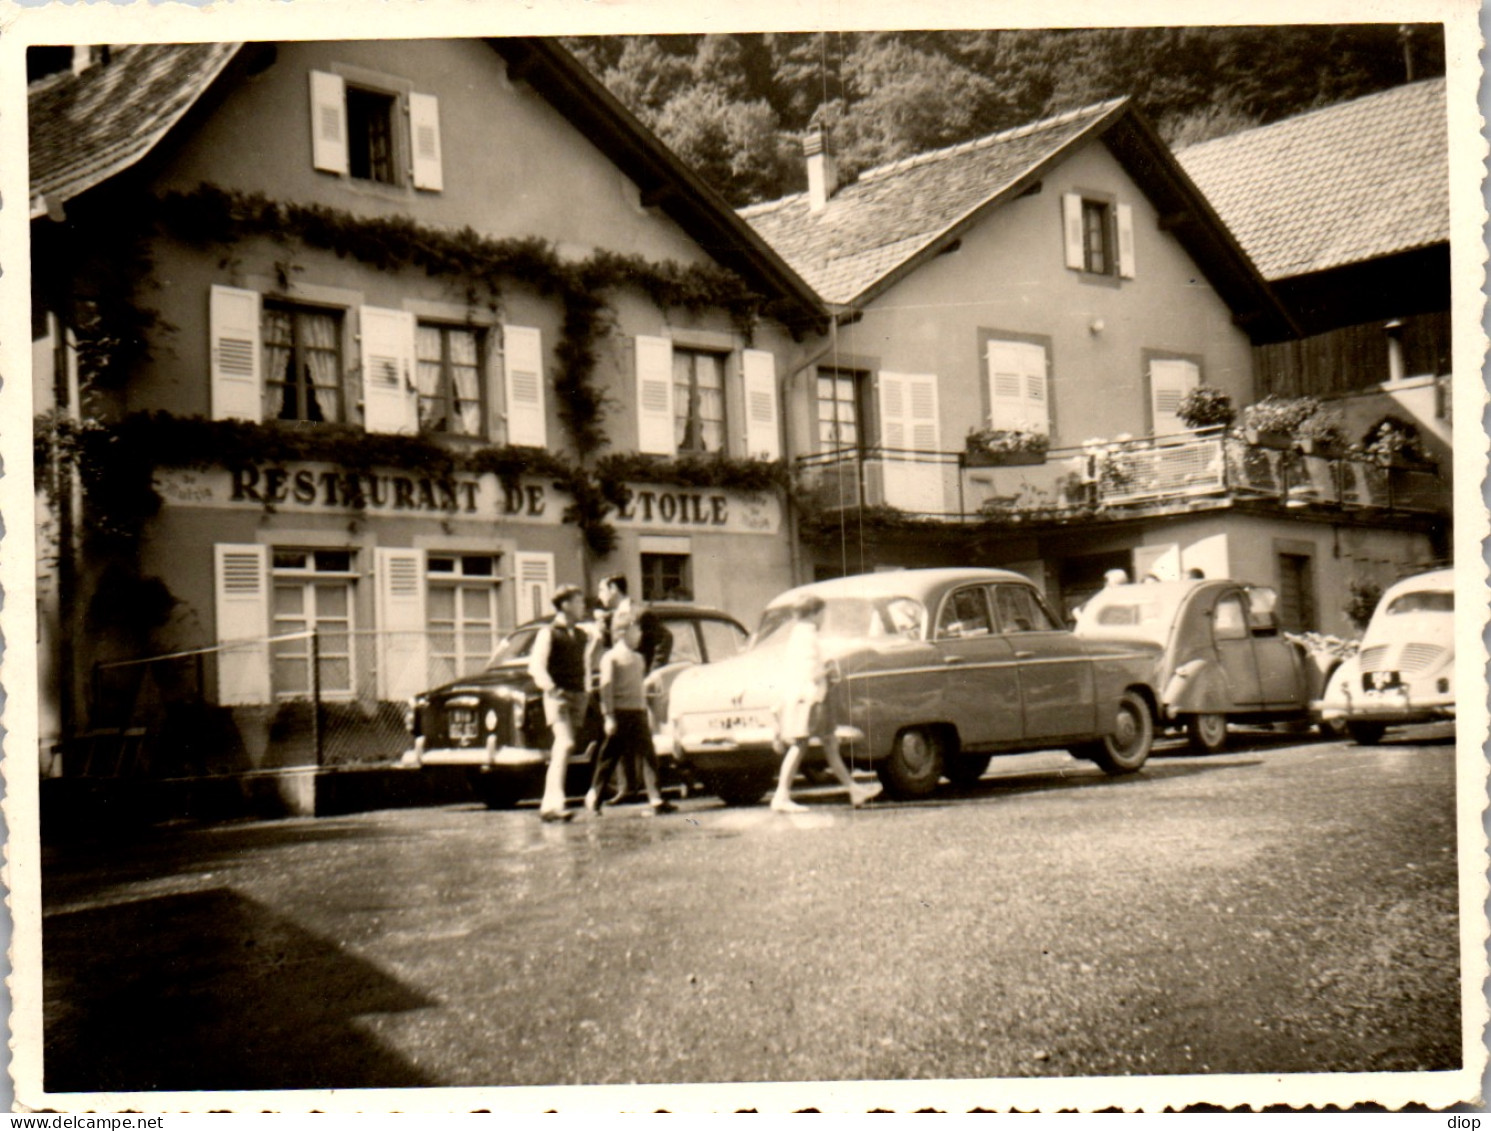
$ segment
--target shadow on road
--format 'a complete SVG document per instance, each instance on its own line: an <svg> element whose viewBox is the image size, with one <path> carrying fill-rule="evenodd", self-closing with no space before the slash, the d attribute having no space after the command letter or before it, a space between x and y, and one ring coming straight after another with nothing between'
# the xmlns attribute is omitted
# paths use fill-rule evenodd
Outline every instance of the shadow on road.
<svg viewBox="0 0 1491 1131"><path fill-rule="evenodd" d="M354 1024L358 1016L416 1009L431 1003L376 967L263 906L228 889L217 888L53 915L43 920L44 1080L47 1091L213 1090L429 1086L425 1074Z"/></svg>

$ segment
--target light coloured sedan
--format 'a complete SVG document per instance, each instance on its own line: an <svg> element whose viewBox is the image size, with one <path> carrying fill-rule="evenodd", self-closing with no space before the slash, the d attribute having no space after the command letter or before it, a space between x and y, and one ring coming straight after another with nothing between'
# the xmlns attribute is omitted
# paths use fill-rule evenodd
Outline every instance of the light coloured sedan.
<svg viewBox="0 0 1491 1131"><path fill-rule="evenodd" d="M1152 679L1158 647L1150 643L1087 641L1062 628L1031 581L1014 572L977 568L903 570L824 581L788 591L769 604L747 651L733 658L684 670L673 684L667 733L676 755L728 804L752 804L772 785L780 758L777 709L788 689L782 684L785 648L797 602L810 593L826 602L820 635L823 653L836 673L828 694L847 762L874 767L890 795L905 798L929 795L943 777L962 784L980 778L993 755L1063 747L1116 775L1141 769L1152 747L1158 698Z"/></svg>
<svg viewBox="0 0 1491 1131"><path fill-rule="evenodd" d="M1400 580L1385 591L1364 635L1358 655L1345 661L1328 682L1321 706L1325 723L1343 723L1353 739L1366 746L1380 742L1387 727L1456 718L1454 678L1455 650L1454 578L1452 569L1440 569Z"/></svg>

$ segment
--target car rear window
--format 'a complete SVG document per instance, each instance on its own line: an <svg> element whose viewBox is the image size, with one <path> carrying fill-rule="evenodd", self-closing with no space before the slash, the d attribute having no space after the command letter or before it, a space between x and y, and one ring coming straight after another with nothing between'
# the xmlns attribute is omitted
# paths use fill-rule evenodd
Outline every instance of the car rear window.
<svg viewBox="0 0 1491 1131"><path fill-rule="evenodd" d="M1387 615L1397 615L1420 612L1441 612L1452 613L1454 609L1454 597L1452 592L1423 590L1404 593L1393 599L1389 604L1386 610Z"/></svg>

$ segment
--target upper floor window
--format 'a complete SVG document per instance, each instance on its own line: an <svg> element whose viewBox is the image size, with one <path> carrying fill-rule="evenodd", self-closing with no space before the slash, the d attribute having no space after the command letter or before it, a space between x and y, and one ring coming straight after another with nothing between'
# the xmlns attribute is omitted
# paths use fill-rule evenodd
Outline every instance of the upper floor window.
<svg viewBox="0 0 1491 1131"><path fill-rule="evenodd" d="M1119 203L1102 193L1067 193L1062 196L1063 230L1066 266L1085 275L1127 278L1135 277L1135 262L1133 210L1131 205Z"/></svg>
<svg viewBox="0 0 1491 1131"><path fill-rule="evenodd" d="M343 418L341 381L340 312L276 302L263 303L262 332L264 371L265 419L314 422L340 422Z"/></svg>
<svg viewBox="0 0 1491 1131"><path fill-rule="evenodd" d="M469 327L420 323L417 328L419 422L420 430L468 436L480 436L484 434L479 332Z"/></svg>
<svg viewBox="0 0 1491 1131"><path fill-rule="evenodd" d="M675 434L676 449L685 452L722 452L725 447L726 428L725 405L725 356L718 354L675 348L673 352Z"/></svg>
<svg viewBox="0 0 1491 1131"><path fill-rule="evenodd" d="M395 186L410 184L416 189L439 191L443 189L442 147L437 97L412 90L404 80L371 74L365 76L354 68L338 68L359 77L351 82L340 73L313 71L309 72L313 167L319 170L356 179Z"/></svg>
<svg viewBox="0 0 1491 1131"><path fill-rule="evenodd" d="M346 109L348 172L351 177L394 185L400 183L395 154L394 128L397 97L385 92L348 86L346 90Z"/></svg>
<svg viewBox="0 0 1491 1131"><path fill-rule="evenodd" d="M861 448L863 440L863 411L865 379L863 374L845 370L820 370L817 379L817 411L819 451L830 451Z"/></svg>
<svg viewBox="0 0 1491 1131"><path fill-rule="evenodd" d="M1106 202L1083 199L1082 204L1083 238L1083 269L1091 274L1112 274L1111 207Z"/></svg>

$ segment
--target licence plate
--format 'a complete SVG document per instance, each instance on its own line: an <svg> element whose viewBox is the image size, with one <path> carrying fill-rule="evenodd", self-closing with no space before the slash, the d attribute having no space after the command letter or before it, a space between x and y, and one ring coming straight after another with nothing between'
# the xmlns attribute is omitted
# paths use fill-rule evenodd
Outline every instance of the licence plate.
<svg viewBox="0 0 1491 1131"><path fill-rule="evenodd" d="M708 716L701 720L703 730L708 733L720 734L745 729L761 729L774 727L774 717L766 712L739 712L737 713L725 713Z"/></svg>
<svg viewBox="0 0 1491 1131"><path fill-rule="evenodd" d="M464 708L451 708L448 713L448 722L447 726L449 737L454 740L475 740L478 731L477 722L477 714L475 710Z"/></svg>

